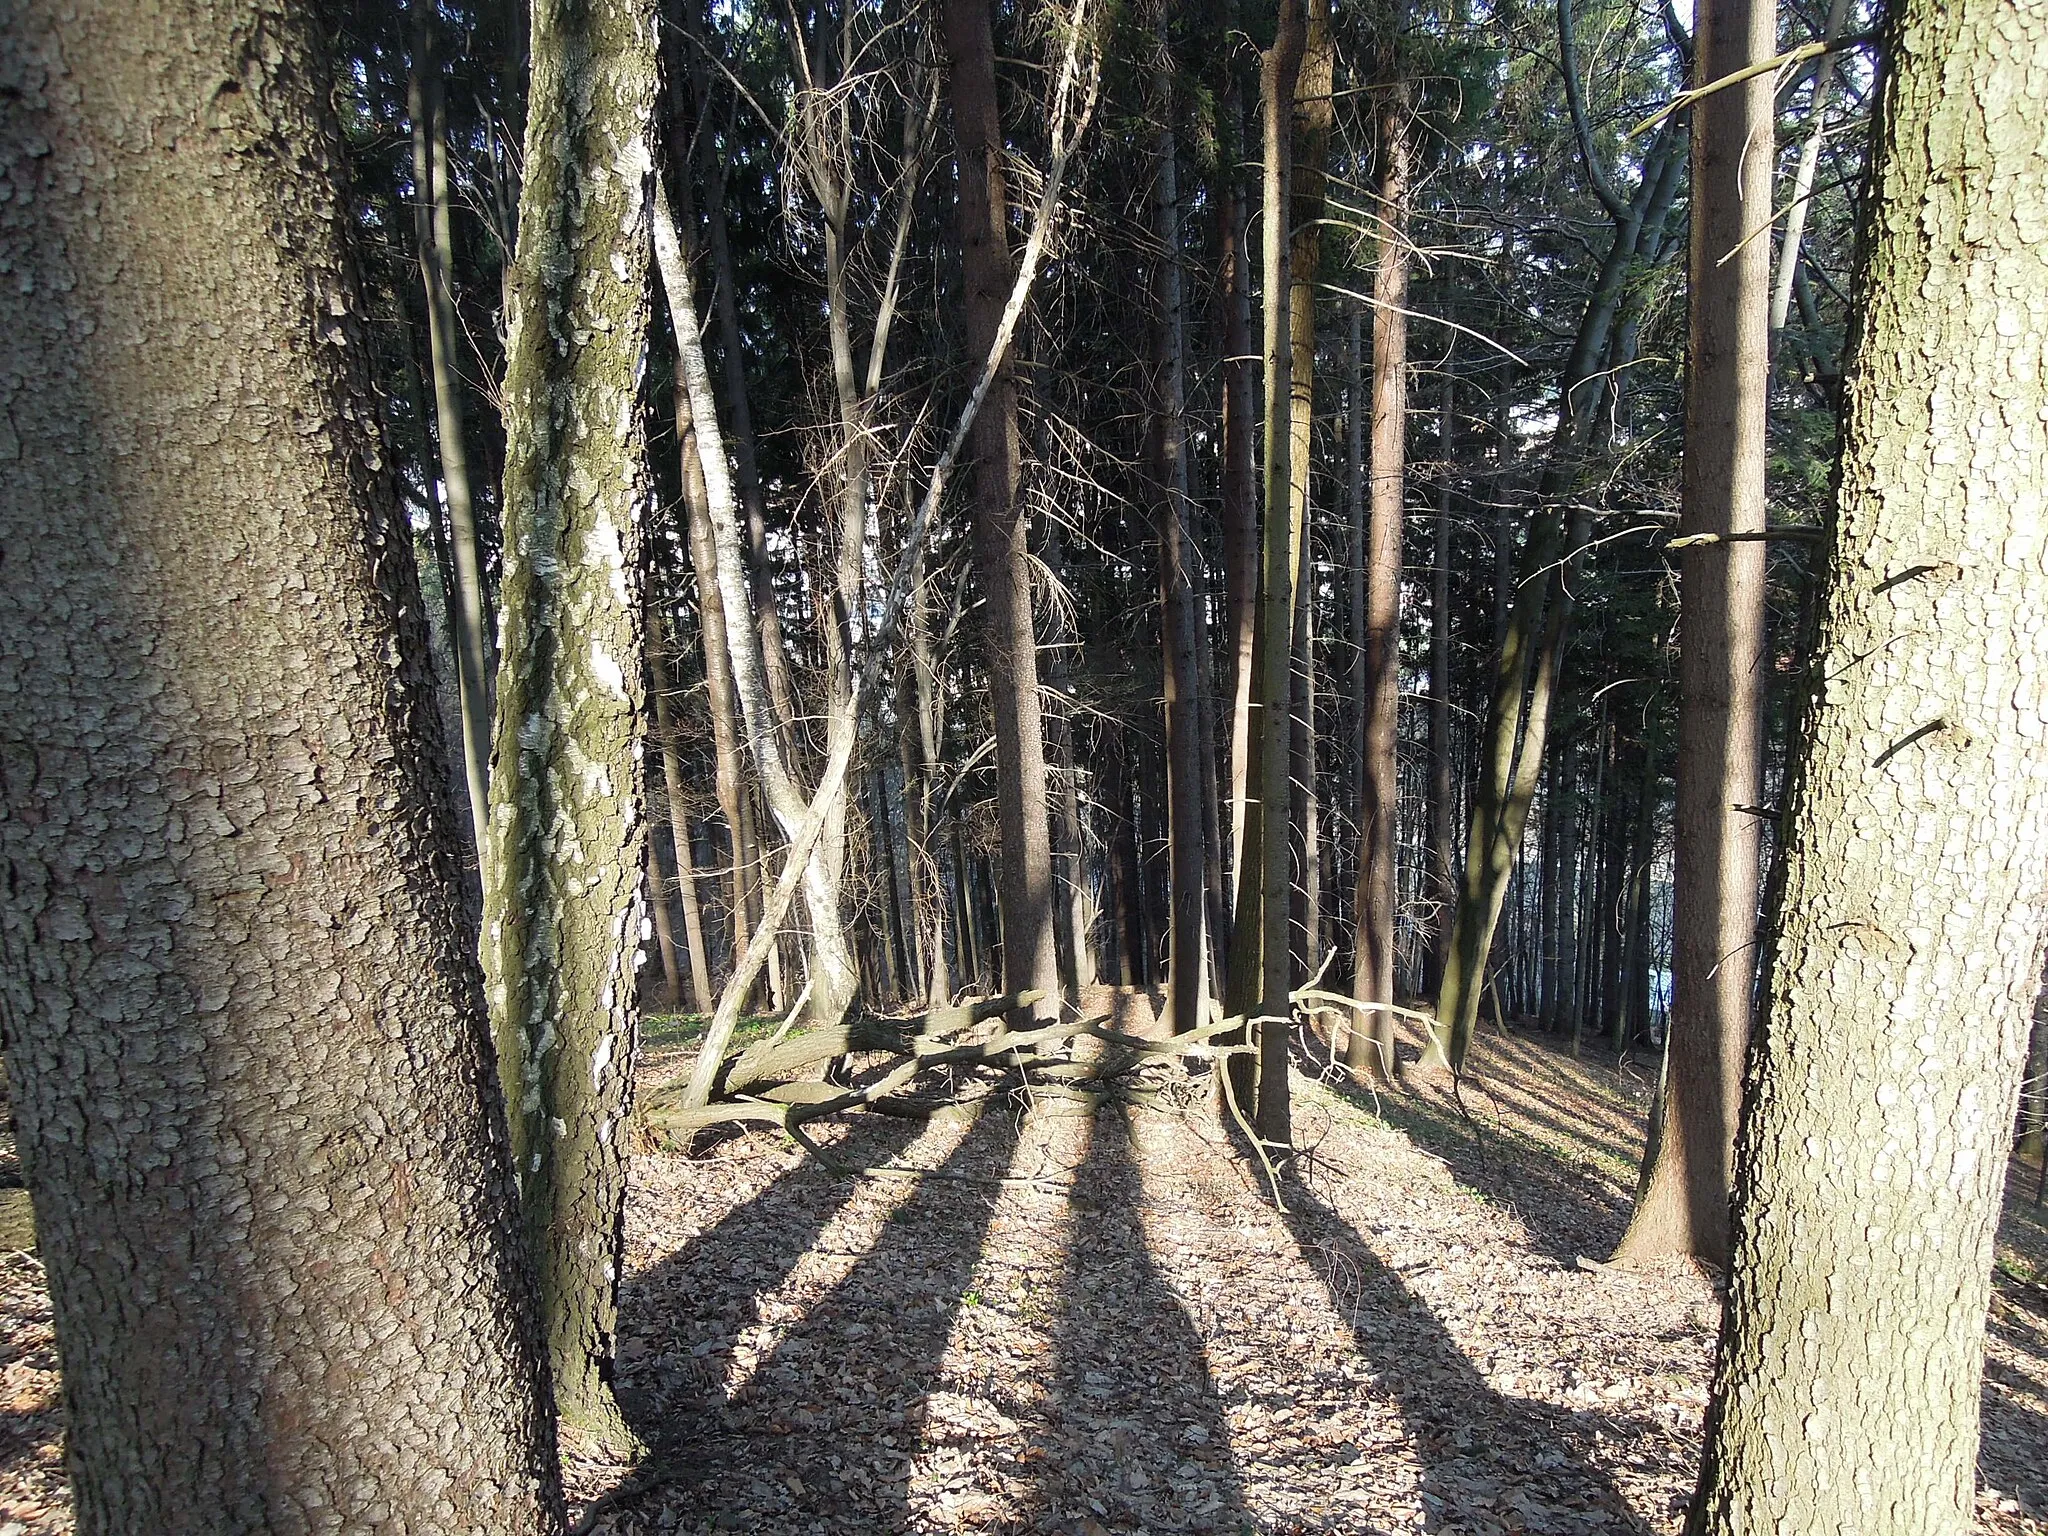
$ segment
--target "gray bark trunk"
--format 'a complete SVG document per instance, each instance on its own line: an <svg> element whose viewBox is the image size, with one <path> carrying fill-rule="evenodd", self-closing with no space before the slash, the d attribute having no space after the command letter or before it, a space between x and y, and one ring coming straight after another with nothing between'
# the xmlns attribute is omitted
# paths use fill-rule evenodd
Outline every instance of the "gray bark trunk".
<svg viewBox="0 0 2048 1536"><path fill-rule="evenodd" d="M18 4L0 29L0 74L10 82L0 146L13 186L0 218L11 274L0 294L0 404L9 470L0 513L0 871L0 1029L63 1361L67 1460L79 1529L122 1536L452 1530L552 1533L562 1517L543 1355L455 854L461 825L442 764L409 534L378 434L364 307L350 259L322 26L309 7Z"/></svg>
<svg viewBox="0 0 2048 1536"><path fill-rule="evenodd" d="M1971 1529L1985 1321L1997 1220L2042 946L2041 892L2048 886L2048 716L2037 659L2048 624L2048 390L2041 375L2048 283L2040 232L2048 215L2048 143L2039 130L2039 83L2048 76L2048 5L1997 0L1908 0L1896 16L1867 204L1869 229L1827 583L1773 901L1765 996L1740 1147L1731 1290L1691 1532L1701 1536L1772 1530L1886 1536L1957 1536Z"/></svg>
<svg viewBox="0 0 2048 1536"><path fill-rule="evenodd" d="M642 0L594 0L574 8L538 7L531 36L532 76L506 376L505 567L501 585L502 637L484 932L485 966L527 1235L538 1267L556 1394L565 1429L617 1447L626 1436L611 1390L626 1128L636 1051L645 833L639 757L646 702L639 568L647 479L639 391L649 315L651 140L657 83L654 16Z"/></svg>

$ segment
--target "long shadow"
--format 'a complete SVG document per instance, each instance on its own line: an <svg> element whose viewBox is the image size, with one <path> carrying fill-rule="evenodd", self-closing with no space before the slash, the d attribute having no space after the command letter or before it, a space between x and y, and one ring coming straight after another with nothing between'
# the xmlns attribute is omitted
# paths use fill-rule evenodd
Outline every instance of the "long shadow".
<svg viewBox="0 0 2048 1536"><path fill-rule="evenodd" d="M1396 1402L1420 1461L1425 1530L1470 1531L1474 1519L1497 1522L1513 1513L1529 1530L1648 1531L1608 1476L1574 1448L1596 1436L1645 1432L1650 1426L1506 1397L1489 1386L1439 1321L1328 1203L1296 1179L1287 1184L1285 1223L1301 1256L1322 1280L1332 1305L1350 1326L1356 1346Z"/></svg>
<svg viewBox="0 0 2048 1536"><path fill-rule="evenodd" d="M2048 1506L2048 1383L2009 1369L1995 1359L1987 1357L1980 1401L1983 1431L1977 1466L1982 1483L2019 1496L2039 1512ZM2008 1346L2038 1362L2048 1360L2048 1313L2021 1287L1994 1281L1994 1292L2005 1304L1994 1303L1988 1321L1989 1331Z"/></svg>
<svg viewBox="0 0 2048 1536"><path fill-rule="evenodd" d="M1490 1201L1508 1206L1526 1227L1537 1249L1563 1266L1571 1266L1581 1254L1604 1255L1618 1243L1631 1212L1628 1199L1593 1186L1576 1170L1561 1166L1552 1151L1527 1138L1518 1137L1481 1114L1466 1120L1451 1105L1440 1106L1407 1093L1375 1093L1339 1078L1325 1084L1341 1100L1375 1115L1443 1162L1460 1184Z"/></svg>
<svg viewBox="0 0 2048 1536"><path fill-rule="evenodd" d="M1094 1116L1071 1207L1043 1456L1020 1529L1061 1533L1075 1530L1239 1532L1248 1521L1243 1492L1231 1455L1227 1415L1206 1360L1200 1332L1151 1256L1141 1212L1144 1191L1123 1116L1104 1112Z"/></svg>
<svg viewBox="0 0 2048 1536"><path fill-rule="evenodd" d="M972 1180L924 1177L841 1281L813 1305L729 1400L701 1399L695 1413L672 1414L664 1448L685 1471L659 1494L662 1507L725 1528L767 1532L827 1530L889 1532L905 1528L911 1465L955 1315L971 1285L993 1210L994 1191ZM1007 1116L992 1110L971 1126L938 1171L952 1175L1002 1161L1015 1136ZM642 1283L648 1294L663 1293L686 1315L702 1261L716 1265L715 1231L693 1246L693 1252L652 1271ZM794 1219L757 1201L745 1217L774 1225L776 1250L792 1268L830 1217ZM691 1327L685 1315L675 1322L679 1340ZM711 1338L730 1337L721 1319Z"/></svg>
<svg viewBox="0 0 2048 1536"><path fill-rule="evenodd" d="M620 1364L619 1397L632 1428L649 1446L662 1447L689 1437L701 1421L724 1408L724 1366L742 1332L760 1321L760 1299L781 1284L817 1243L822 1232L852 1198L858 1185L807 1160L783 1175L661 1263L621 1282L621 1333L638 1347ZM837 1152L860 1166L880 1164L902 1152L923 1128L913 1122L868 1118L855 1122ZM748 1282L745 1292L731 1286L734 1278Z"/></svg>

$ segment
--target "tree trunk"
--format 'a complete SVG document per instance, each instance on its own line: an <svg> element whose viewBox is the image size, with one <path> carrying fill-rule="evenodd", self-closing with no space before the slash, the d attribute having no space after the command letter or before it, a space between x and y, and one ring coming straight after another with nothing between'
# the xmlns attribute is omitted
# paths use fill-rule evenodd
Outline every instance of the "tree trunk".
<svg viewBox="0 0 2048 1536"><path fill-rule="evenodd" d="M2038 1163L2048 1157L2048 1008L2044 1008L2042 999L2037 998L2033 1014L2020 1114L2018 1120L2018 1145L2021 1155Z"/></svg>
<svg viewBox="0 0 2048 1536"><path fill-rule="evenodd" d="M1867 202L1869 238L1823 614L1773 894L1765 1001L1740 1147L1730 1296L1691 1531L1697 1536L1766 1530L1957 1536L1972 1529L1984 1330L1996 1228L2042 946L2041 892L2048 883L2048 718L2035 657L2048 626L2048 385L2042 378L2048 270L2039 233L2048 217L2048 146L2039 130L2039 83L2048 76L2048 7L2036 0L1907 0L1895 19Z"/></svg>
<svg viewBox="0 0 2048 1536"><path fill-rule="evenodd" d="M424 0L413 0L413 42L409 78L415 242L425 298L441 482L449 516L449 563L444 566L461 720L462 745L472 831L480 872L485 862L487 795L491 741L491 664L483 570L475 529L460 376L455 360L459 327L449 280L454 261L448 182L445 116L439 63L433 49L433 15Z"/></svg>
<svg viewBox="0 0 2048 1536"><path fill-rule="evenodd" d="M697 1012L708 1011L715 1003L700 906L696 892L683 773L668 704L668 648L660 614L650 605L647 621L646 639L657 747L661 757L678 894L685 916L686 946L689 959L692 997Z"/></svg>
<svg viewBox="0 0 2048 1536"><path fill-rule="evenodd" d="M1251 716L1259 590L1260 519L1254 484L1255 460L1250 281L1237 153L1226 153L1218 170L1217 207L1222 333L1219 491L1231 701L1229 715L1227 792L1230 808L1230 899L1234 931L1252 780ZM1233 148L1242 140L1243 116L1235 69L1228 69L1220 118Z"/></svg>
<svg viewBox="0 0 2048 1536"><path fill-rule="evenodd" d="M1455 849L1456 790L1451 727L1452 706L1450 568L1451 564L1453 487L1456 473L1455 440L1456 375L1453 356L1446 355L1438 433L1441 464L1432 555L1430 664L1428 834L1429 896L1435 911L1422 992L1433 997L1441 980L1449 923L1448 918L1456 888ZM1554 888L1555 882L1546 866L1546 887ZM1546 924L1546 943L1552 934Z"/></svg>
<svg viewBox="0 0 2048 1536"><path fill-rule="evenodd" d="M458 880L459 816L443 766L412 545L377 424L364 303L355 281L322 24L308 7L17 5L0 35L12 196L0 212L11 277L0 293L0 376L9 464L0 527L9 577L0 591L0 1025L62 1359L67 1462L79 1530L120 1536L559 1529L561 1503L537 1309L520 1239L478 975Z"/></svg>
<svg viewBox="0 0 2048 1536"><path fill-rule="evenodd" d="M1682 553L1672 1013L1664 1133L1647 1188L1615 1257L1631 1261L1685 1253L1725 1267L1728 1251L1728 1194L1750 1018L1760 878L1763 721L1765 658L1765 545L1752 541L1693 546ZM1768 72L1705 97L1694 107L1686 453L1680 534L1752 533L1764 529L1770 258L1767 240L1746 238L1771 193L1774 92ZM1702 85L1771 57L1777 49L1773 0L1702 0L1697 10L1695 79Z"/></svg>
<svg viewBox="0 0 2048 1536"><path fill-rule="evenodd" d="M537 8L532 33L532 79L506 379L505 562L500 594L502 645L484 932L484 959L526 1232L538 1271L558 1405L566 1428L612 1446L630 1443L611 1391L627 1119L637 1043L637 994L645 833L638 780L645 669L638 581L647 474L638 393L649 315L651 141L657 82L653 15L637 0L592 0L578 9Z"/></svg>
<svg viewBox="0 0 2048 1536"><path fill-rule="evenodd" d="M1787 207L1770 302L1769 330L1772 347L1787 321L1820 153L1825 136L1825 111L1838 55L1827 51L1816 62L1808 111L1810 124L1797 167ZM1821 40L1831 43L1840 35L1850 16L1849 0L1830 0Z"/></svg>
<svg viewBox="0 0 2048 1536"><path fill-rule="evenodd" d="M1040 990L1036 1012L1049 1018L1058 1012L1061 989L1056 943L1046 764L1037 667L1026 507L1018 493L1021 470L1016 385L1005 362L975 419L971 441L974 466L972 554L984 599L988 640L986 655L995 728L999 821L1001 840L998 897L1004 941L1004 991ZM949 87L955 130L964 315L970 356L989 356L1014 282L989 0L943 0L943 34L951 68Z"/></svg>
<svg viewBox="0 0 2048 1536"><path fill-rule="evenodd" d="M1363 1002L1392 1004L1395 984L1397 842L1399 803L1398 726L1403 505L1406 480L1405 445L1407 385L1406 316L1409 257L1408 242L1410 108L1407 81L1397 79L1386 92L1380 117L1382 237L1375 279L1369 536L1364 664L1369 678L1360 818L1355 996ZM1394 1014L1383 1009L1363 1016L1347 1041L1346 1060L1353 1072L1390 1086L1396 1079Z"/></svg>
<svg viewBox="0 0 2048 1536"><path fill-rule="evenodd" d="M1255 748L1257 796L1246 798L1230 975L1233 994L1229 1012L1268 1020L1255 1028L1256 1056L1233 1061L1231 1085L1261 1141L1284 1149L1291 1139L1287 1077L1292 978L1289 951L1291 781L1288 706L1292 693L1295 589L1302 531L1293 516L1291 430L1290 232L1299 213L1291 167L1309 23L1302 0L1281 0L1275 42L1262 58L1264 311L1262 340L1265 380L1262 576L1254 650L1251 745ZM1304 0L1319 20L1326 20L1327 0Z"/></svg>
<svg viewBox="0 0 2048 1536"><path fill-rule="evenodd" d="M1177 143L1172 61L1165 5L1155 5L1153 17L1158 52L1159 112L1154 210L1161 250L1156 263L1153 424L1155 526L1159 544L1170 906L1166 1017L1174 1033L1189 1033L1205 1022L1204 854L1203 798L1212 792L1204 780L1200 748L1195 609L1190 577L1187 520L1189 503L1184 420L1185 401Z"/></svg>
<svg viewBox="0 0 2048 1536"><path fill-rule="evenodd" d="M1474 1033L1492 942L1544 750L1554 686L1572 604L1569 562L1586 540L1587 512L1570 504L1586 442L1596 425L1604 392L1598 376L1647 224L1658 225L1675 192L1679 114L1668 117L1647 150L1634 196L1623 202L1593 164L1590 134L1581 135L1589 171L1614 223L1612 237L1562 373L1562 406L1538 492L1538 508L1522 550L1515 590L1496 659L1481 770L1474 788L1464 866L1437 1004L1438 1023L1432 1055L1460 1072ZM1570 0L1558 6L1561 55L1575 119L1579 114Z"/></svg>

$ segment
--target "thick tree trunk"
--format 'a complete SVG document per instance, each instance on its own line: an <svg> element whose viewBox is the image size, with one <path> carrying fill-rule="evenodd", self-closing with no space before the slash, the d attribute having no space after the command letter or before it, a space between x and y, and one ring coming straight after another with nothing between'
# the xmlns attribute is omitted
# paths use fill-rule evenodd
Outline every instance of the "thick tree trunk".
<svg viewBox="0 0 2048 1536"><path fill-rule="evenodd" d="M657 84L654 16L640 0L588 0L583 6L535 9L526 155L506 378L505 565L500 597L502 635L483 953L526 1232L538 1271L557 1397L565 1428L616 1446L627 1439L611 1390L627 1118L636 1050L645 827L639 780L645 673L638 577L647 474L638 393L649 315L651 140Z"/></svg>
<svg viewBox="0 0 2048 1536"><path fill-rule="evenodd" d="M1397 843L1399 803L1398 726L1403 509L1406 480L1405 441L1407 398L1406 316L1409 258L1408 240L1410 107L1407 81L1398 79L1387 89L1380 116L1381 179L1380 216L1384 224L1375 279L1370 479L1370 512L1364 664L1368 677L1364 756L1359 810L1360 848L1356 904L1357 956L1353 996L1366 1003L1392 1004L1395 984ZM1346 1062L1353 1072L1389 1086L1396 1078L1394 1014L1383 1009L1361 1016L1346 1045Z"/></svg>
<svg viewBox="0 0 2048 1536"><path fill-rule="evenodd" d="M413 31L408 93L414 189L414 233L428 323L431 376L442 490L449 516L449 561L443 566L460 709L463 756L473 837L480 871L485 863L487 796L491 745L492 671L484 576L475 527L460 374L455 362L459 328L449 279L454 260L447 167L445 109L430 8L421 0L413 0Z"/></svg>
<svg viewBox="0 0 2048 1536"><path fill-rule="evenodd" d="M1166 1017L1174 1033L1190 1033L1205 1023L1205 836L1201 802L1212 792L1202 773L1194 595L1189 572L1188 491L1184 419L1185 403L1177 136L1174 124L1175 97L1166 8L1155 7L1161 125L1158 131L1154 211L1160 249L1156 270L1153 411L1155 526L1159 543L1170 903Z"/></svg>
<svg viewBox="0 0 2048 1536"><path fill-rule="evenodd" d="M64 1368L65 1450L79 1530L118 1536L559 1529L561 1506L538 1313L520 1238L478 975L458 882L459 817L443 766L410 538L378 431L364 314L333 170L343 158L319 19L306 6L16 5L0 35L0 75L13 82L0 149L14 179L0 221L11 277L0 293L0 375L9 467L0 509L0 884L0 1027Z"/></svg>
<svg viewBox="0 0 2048 1536"><path fill-rule="evenodd" d="M1665 1081L1665 1130L1647 1188L1615 1257L1632 1261L1685 1253L1724 1267L1729 1250L1728 1198L1753 986L1760 870L1765 637L1765 545L1753 541L1697 545L1683 552L1673 941L1673 1014ZM1702 98L1694 107L1687 412L1681 535L1752 533L1764 529L1770 256L1766 240L1746 238L1771 195L1774 86L1768 72ZM1774 0L1701 0L1695 15L1695 79L1703 85L1771 57L1777 49Z"/></svg>
<svg viewBox="0 0 2048 1536"><path fill-rule="evenodd" d="M1042 992L1037 1013L1056 1015L1061 992L1056 940L1046 764L1038 680L1026 509L1018 491L1021 470L1016 385L1005 363L975 420L971 441L974 466L972 555L984 600L987 629L986 657L994 721L1001 849L998 894L1004 940L1003 990ZM1009 243L1003 133L998 110L990 0L946 0L942 7L958 172L958 224L964 280L963 308L970 355L988 357L1015 282Z"/></svg>
<svg viewBox="0 0 2048 1536"><path fill-rule="evenodd" d="M2048 6L2037 0L1907 0L1894 20L1867 205L1869 237L1823 615L1773 895L1765 1000L1738 1160L1733 1268L1701 1481L1689 1529L1697 1536L1769 1530L1888 1536L1958 1536L1972 1528L1981 1369L1994 1239L2042 945L2041 891L2048 887L2048 717L2036 658L2048 629L2048 388L2039 365L2048 347L2048 153L2037 106L2048 67Z"/></svg>

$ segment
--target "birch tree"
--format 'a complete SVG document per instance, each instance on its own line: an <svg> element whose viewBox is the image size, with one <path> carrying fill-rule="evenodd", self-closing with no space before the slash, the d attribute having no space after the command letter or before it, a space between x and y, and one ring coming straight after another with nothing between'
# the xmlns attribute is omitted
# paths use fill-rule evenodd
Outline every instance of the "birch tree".
<svg viewBox="0 0 2048 1536"><path fill-rule="evenodd" d="M501 589L502 634L483 947L525 1231L539 1276L556 1394L565 1428L604 1444L631 1444L610 1387L625 1169L623 1141L636 1053L646 837L640 776L646 693L638 553L648 494L639 388L649 315L651 140L657 81L655 12L640 0L543 0L534 7L525 181L514 270L506 393L505 560Z"/></svg>

